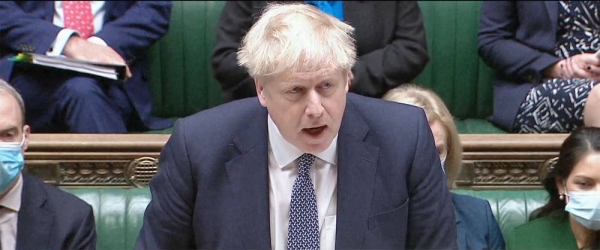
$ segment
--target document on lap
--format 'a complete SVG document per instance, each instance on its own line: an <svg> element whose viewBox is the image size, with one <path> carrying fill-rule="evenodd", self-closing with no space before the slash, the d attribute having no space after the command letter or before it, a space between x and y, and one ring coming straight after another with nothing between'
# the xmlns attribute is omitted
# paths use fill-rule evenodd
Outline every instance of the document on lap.
<svg viewBox="0 0 600 250"><path fill-rule="evenodd" d="M25 63L73 71L102 77L114 80L124 80L126 75L126 65L99 63L80 60L64 57L41 55L43 54L27 53L20 53L8 60L15 61L13 62Z"/></svg>

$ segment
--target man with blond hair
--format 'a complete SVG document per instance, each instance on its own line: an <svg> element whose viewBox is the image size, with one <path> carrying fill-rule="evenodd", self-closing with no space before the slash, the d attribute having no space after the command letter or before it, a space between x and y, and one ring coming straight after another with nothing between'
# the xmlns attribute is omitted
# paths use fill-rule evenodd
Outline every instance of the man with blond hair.
<svg viewBox="0 0 600 250"><path fill-rule="evenodd" d="M351 69L356 61L356 51L353 41L353 28L309 5L299 4L272 4L267 7L260 18L246 35L238 55L239 61L254 79L257 97L234 101L179 120L159 159L159 171L150 183L152 199L146 210L136 249L369 249L456 249L456 229L453 206L436 151L432 134L423 111L418 108L348 93Z"/></svg>
<svg viewBox="0 0 600 250"><path fill-rule="evenodd" d="M91 206L73 195L43 182L37 178L22 172L24 165L23 152L27 149L30 135L30 127L24 123L25 108L23 100L14 88L4 81L0 79L0 249L96 249L96 234L93 210Z"/></svg>

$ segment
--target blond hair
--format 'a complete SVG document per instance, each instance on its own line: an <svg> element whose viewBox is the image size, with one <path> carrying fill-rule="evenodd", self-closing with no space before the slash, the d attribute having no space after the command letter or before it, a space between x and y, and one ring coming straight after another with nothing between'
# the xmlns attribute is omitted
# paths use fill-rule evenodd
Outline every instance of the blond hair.
<svg viewBox="0 0 600 250"><path fill-rule="evenodd" d="M441 121L446 131L447 137L447 142L448 154L444 166L447 182L449 188L455 188L455 182L460 173L462 162L462 148L456 126L453 117L441 98L437 94L431 90L414 84L404 84L387 92L382 98L386 100L413 105L423 109L429 122L437 121Z"/></svg>
<svg viewBox="0 0 600 250"><path fill-rule="evenodd" d="M237 54L239 65L246 68L250 76L258 78L268 77L288 73L314 72L320 69L328 67L349 72L356 62L356 50L353 36L354 28L343 22L311 5L299 3L295 4L282 4L272 3L265 8L262 15L243 38L241 47Z"/></svg>

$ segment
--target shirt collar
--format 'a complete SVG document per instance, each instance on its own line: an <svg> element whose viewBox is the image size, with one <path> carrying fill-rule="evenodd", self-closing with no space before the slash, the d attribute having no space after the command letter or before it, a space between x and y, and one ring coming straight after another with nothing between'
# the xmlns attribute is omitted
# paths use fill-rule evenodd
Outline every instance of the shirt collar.
<svg viewBox="0 0 600 250"><path fill-rule="evenodd" d="M0 198L0 205L13 211L18 212L20 208L21 202L21 198L23 182L23 178L21 174L20 174L17 181L16 185L9 190L1 200Z"/></svg>
<svg viewBox="0 0 600 250"><path fill-rule="evenodd" d="M282 168L294 161L304 153L299 149L284 139L275 123L273 121L270 115L268 115L268 123L269 145L277 163L280 168ZM338 135L336 135L329 147L323 151L314 155L324 161L330 164L337 165L337 141Z"/></svg>

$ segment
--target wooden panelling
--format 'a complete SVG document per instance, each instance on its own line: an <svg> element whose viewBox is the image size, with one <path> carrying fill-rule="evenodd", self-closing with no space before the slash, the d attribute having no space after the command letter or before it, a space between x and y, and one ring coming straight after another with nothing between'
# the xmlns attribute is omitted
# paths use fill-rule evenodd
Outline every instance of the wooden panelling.
<svg viewBox="0 0 600 250"><path fill-rule="evenodd" d="M40 177L49 183L66 187L144 187L157 170L160 152L170 135L166 134L32 134L26 154L26 171ZM532 189L540 188L540 174L544 173L541 169L545 162L557 156L561 143L569 134L465 134L460 135L464 150L463 161L463 169L457 183L458 187L464 189Z"/></svg>

